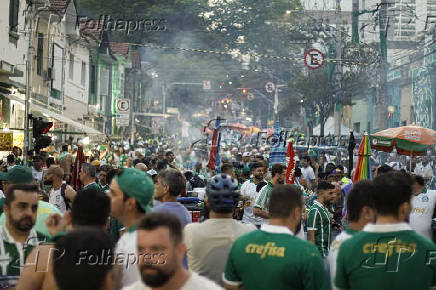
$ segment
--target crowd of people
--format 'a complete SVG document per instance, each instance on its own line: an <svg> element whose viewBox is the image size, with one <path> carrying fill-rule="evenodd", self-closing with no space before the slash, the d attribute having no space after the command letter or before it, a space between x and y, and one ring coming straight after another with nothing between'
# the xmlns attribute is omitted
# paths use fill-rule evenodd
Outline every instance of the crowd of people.
<svg viewBox="0 0 436 290"><path fill-rule="evenodd" d="M270 163L268 146L222 146L218 168L208 168L209 154L207 147L180 148L175 140L155 140L151 139L130 145L126 142L93 146L82 154L83 147L63 144L29 155L29 166L24 166L18 146L3 162L0 174L1 185L0 212L0 287L20 289L123 289L130 290L153 289L426 289L436 286L436 192L432 159L425 158L413 163L413 170L403 165L404 160L381 162L374 156L373 180L351 181L353 168L347 168L348 162L342 158L310 152L298 152L294 184L286 184L287 163ZM197 221L188 203L201 207L201 218Z"/></svg>

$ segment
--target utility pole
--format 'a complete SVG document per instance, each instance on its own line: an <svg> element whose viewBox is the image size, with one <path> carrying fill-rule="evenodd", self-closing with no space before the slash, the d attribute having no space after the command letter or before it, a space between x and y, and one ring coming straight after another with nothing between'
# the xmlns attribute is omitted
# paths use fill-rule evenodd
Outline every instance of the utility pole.
<svg viewBox="0 0 436 290"><path fill-rule="evenodd" d="M138 73L136 69L133 70L133 79L132 92L130 98L130 142L133 146L135 138L135 132L136 128L135 123L136 122L135 111L136 106L135 105L135 101L137 98L137 93L138 93L136 88L138 79L137 77Z"/></svg>
<svg viewBox="0 0 436 290"><path fill-rule="evenodd" d="M30 139L29 132L30 134L29 125L30 103L29 104L32 94L31 95L32 73L33 51L34 50L33 43L33 23L35 16L33 9L33 5L31 2L28 6L27 14L26 15L28 23L28 47L26 63L26 83L25 106L24 120L25 125L24 132L24 148L23 152L24 162L24 166L28 166L28 152L30 148Z"/></svg>
<svg viewBox="0 0 436 290"><path fill-rule="evenodd" d="M162 96L163 100L162 101L162 114L165 114L166 112L166 84L164 80L162 87Z"/></svg>
<svg viewBox="0 0 436 290"><path fill-rule="evenodd" d="M335 90L336 94L334 114L334 118L335 124L334 128L335 136L341 136L342 112L342 101L343 95L341 86L342 80L342 63L340 60L336 65L335 69L334 78ZM340 0L336 0L336 30L335 45L336 59L341 60L342 58L342 32L340 28L341 24L340 25L341 19L341 11Z"/></svg>
<svg viewBox="0 0 436 290"><path fill-rule="evenodd" d="M375 122L377 130L382 130L387 128L387 72L388 68L387 61L387 35L389 24L389 19L387 15L387 4L386 0L381 0L380 10L378 15L380 43L381 61L381 65L380 82L377 94L376 109L376 118Z"/></svg>

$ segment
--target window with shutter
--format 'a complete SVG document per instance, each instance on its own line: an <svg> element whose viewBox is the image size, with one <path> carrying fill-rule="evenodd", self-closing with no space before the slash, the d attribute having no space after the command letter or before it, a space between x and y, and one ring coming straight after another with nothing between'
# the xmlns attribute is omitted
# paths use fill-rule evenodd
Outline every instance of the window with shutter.
<svg viewBox="0 0 436 290"><path fill-rule="evenodd" d="M86 85L86 64L83 60L82 62L81 75L81 85L84 86Z"/></svg>
<svg viewBox="0 0 436 290"><path fill-rule="evenodd" d="M70 54L69 67L69 78L72 80L74 80L74 54Z"/></svg>
<svg viewBox="0 0 436 290"><path fill-rule="evenodd" d="M107 96L108 94L109 76L109 72L107 68L103 68L103 66L101 70L100 87L100 94L104 96Z"/></svg>
<svg viewBox="0 0 436 290"><path fill-rule="evenodd" d="M90 89L90 94L95 94L96 92L95 79L96 81L96 67L93 63L90 68L90 86L89 91Z"/></svg>
<svg viewBox="0 0 436 290"><path fill-rule="evenodd" d="M43 60L43 43L44 37L43 39L43 34L39 33L38 32L38 36L37 53L37 74L40 75L42 74Z"/></svg>
<svg viewBox="0 0 436 290"><path fill-rule="evenodd" d="M17 32L18 30L18 23L19 5L19 0L10 0L9 22L9 30L12 32Z"/></svg>

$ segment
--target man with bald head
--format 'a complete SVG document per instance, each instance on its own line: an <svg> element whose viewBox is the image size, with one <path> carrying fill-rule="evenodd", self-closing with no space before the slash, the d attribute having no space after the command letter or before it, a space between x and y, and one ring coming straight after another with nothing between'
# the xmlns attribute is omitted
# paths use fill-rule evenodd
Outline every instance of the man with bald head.
<svg viewBox="0 0 436 290"><path fill-rule="evenodd" d="M138 163L135 165L135 169L138 169L142 171L146 172L148 171L148 167L143 163Z"/></svg>

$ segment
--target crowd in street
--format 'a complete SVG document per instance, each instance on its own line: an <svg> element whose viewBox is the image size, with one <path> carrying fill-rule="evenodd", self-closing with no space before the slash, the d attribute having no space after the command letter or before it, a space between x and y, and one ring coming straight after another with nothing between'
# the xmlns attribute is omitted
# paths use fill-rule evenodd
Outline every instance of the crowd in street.
<svg viewBox="0 0 436 290"><path fill-rule="evenodd" d="M270 146L238 145L222 145L219 167L210 169L208 148L202 144L183 148L175 138L160 138L140 140L133 145L123 142L84 146L80 144L59 144L29 155L28 166L23 166L21 149L16 147L1 164L0 221L0 287L20 289L122 289L129 290L152 289L424 289L436 288L436 199L435 160L430 157L416 158L412 161L392 154L384 163L378 154L373 154L373 180L351 181L354 170L343 156L309 151L297 152L294 184L286 184L287 164L270 162Z"/></svg>

